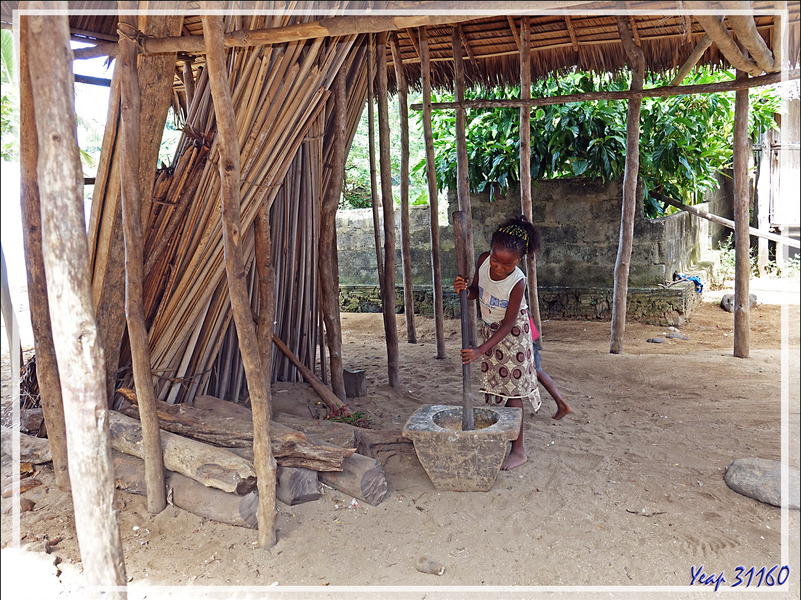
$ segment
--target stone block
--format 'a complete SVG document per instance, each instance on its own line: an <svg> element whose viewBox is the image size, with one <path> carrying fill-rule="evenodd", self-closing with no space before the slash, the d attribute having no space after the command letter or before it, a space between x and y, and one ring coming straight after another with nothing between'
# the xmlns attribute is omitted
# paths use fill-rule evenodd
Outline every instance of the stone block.
<svg viewBox="0 0 801 600"><path fill-rule="evenodd" d="M361 369L354 369L344 368L343 373L346 396L349 398L365 396L367 392L365 376L365 371Z"/></svg>

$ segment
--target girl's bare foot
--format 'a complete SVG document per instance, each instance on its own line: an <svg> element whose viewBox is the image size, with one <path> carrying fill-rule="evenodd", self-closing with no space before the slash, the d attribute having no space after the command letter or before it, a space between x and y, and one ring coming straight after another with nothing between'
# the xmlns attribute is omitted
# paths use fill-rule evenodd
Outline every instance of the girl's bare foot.
<svg viewBox="0 0 801 600"><path fill-rule="evenodd" d="M516 452L512 451L505 459L501 467L502 470L510 470L519 466L527 462L527 456L522 452Z"/></svg>
<svg viewBox="0 0 801 600"><path fill-rule="evenodd" d="M574 411L570 407L566 405L559 405L557 412L552 418L556 420L560 419L566 415L571 413Z"/></svg>

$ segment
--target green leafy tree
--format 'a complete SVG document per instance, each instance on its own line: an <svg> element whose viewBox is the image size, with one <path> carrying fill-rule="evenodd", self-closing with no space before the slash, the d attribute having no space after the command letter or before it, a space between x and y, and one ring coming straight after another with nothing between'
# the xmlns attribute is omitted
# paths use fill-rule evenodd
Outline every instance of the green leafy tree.
<svg viewBox="0 0 801 600"><path fill-rule="evenodd" d="M733 93L644 98L641 112L640 173L645 185L645 211L648 216L658 216L665 212L665 197L693 204L717 185L716 175L731 166L732 149ZM608 181L622 176L625 165L626 131L626 102L600 100L538 107L532 113L530 167L532 180L580 176ZM468 109L466 119L470 187L473 192L489 191L491 200L497 194L506 195L509 186L519 183L519 111L515 109ZM602 90L619 91L629 89L629 74L599 75L577 72L537 81L532 87L532 97L546 97ZM436 158L436 174L439 186L454 187L456 170L455 118L453 111L436 111L432 118ZM775 127L773 115L778 109L779 99L768 90L751 92L750 130L753 140L759 130ZM467 90L466 98L519 98L519 87L499 87L489 90ZM732 79L732 73L699 69L685 81L688 85ZM647 82L648 87L668 85L668 77L651 74ZM425 163L424 159L415 165L415 172L425 173ZM453 95L445 94L434 101L451 101Z"/></svg>
<svg viewBox="0 0 801 600"><path fill-rule="evenodd" d="M2 51L2 68L0 79L2 87L1 118L0 131L2 136L0 146L0 155L4 161L13 161L18 159L18 143L19 103L18 88L16 80L16 66L13 35L11 31L3 29L1 33Z"/></svg>

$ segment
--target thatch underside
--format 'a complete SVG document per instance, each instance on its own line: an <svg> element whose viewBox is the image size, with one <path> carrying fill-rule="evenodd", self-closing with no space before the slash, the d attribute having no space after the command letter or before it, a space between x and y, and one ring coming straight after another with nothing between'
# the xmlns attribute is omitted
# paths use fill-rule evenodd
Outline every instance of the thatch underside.
<svg viewBox="0 0 801 600"><path fill-rule="evenodd" d="M331 85L341 65L347 70L347 134L352 140L366 96L369 36L356 31L347 35L229 49L229 74L241 149L242 229L254 315L260 310L254 262L254 222L262 204L272 208L273 255L277 276L276 333L308 367L315 367L315 350L321 339L317 243L321 200L329 186L333 137ZM215 115L202 54L177 53L173 74L173 105L186 127L171 166L158 172L145 209L145 310L157 397L170 402L190 401L199 392L236 400L243 396L245 385L231 314L224 266ZM531 16L531 75L536 78L576 69L612 73L627 66L615 14L608 10L610 3L565 2L577 10ZM453 87L453 34L461 30L467 84L489 87L520 82L519 44L520 12L538 4L504 3L505 14L427 27L434 87ZM90 226L95 302L106 306L102 321L126 322L119 290L106 290L98 273L120 271L111 261L121 256L122 235L119 226L118 156L113 153L119 125L112 109L104 140ZM648 71L673 71L682 65L706 32L695 18L680 14L673 2L625 2L634 11L629 18L636 42L643 50ZM117 41L117 15L74 14L69 18L74 38L99 42ZM332 15L257 14L227 16L225 31L274 28L328 18ZM420 56L416 27L395 31L408 85L420 87ZM774 1L752 2L757 30L770 49L775 41ZM799 63L799 4L790 1L785 65ZM730 64L714 44L702 54L699 64L728 69ZM272 380L298 377L282 355L273 353ZM182 36L202 35L200 16L186 15L180 30ZM121 385L131 386L126 340L120 340ZM192 65L194 94L187 94L183 64ZM19 3L2 3L4 24ZM388 49L390 88L394 88L395 75ZM69 3L89 10L105 3ZM114 84L111 98L119 101L118 82ZM264 1L262 10L275 5ZM362 4L343 2L351 8Z"/></svg>

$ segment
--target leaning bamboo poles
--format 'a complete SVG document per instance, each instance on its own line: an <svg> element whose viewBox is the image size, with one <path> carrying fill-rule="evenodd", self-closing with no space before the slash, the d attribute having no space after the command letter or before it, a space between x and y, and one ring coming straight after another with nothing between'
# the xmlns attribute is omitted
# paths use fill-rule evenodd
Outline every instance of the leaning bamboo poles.
<svg viewBox="0 0 801 600"><path fill-rule="evenodd" d="M212 142L216 121L210 100L208 76L204 68L196 79L194 95L188 106L185 133L177 149L175 164L169 172L161 172L154 188L155 201L150 212L145 245L150 257L145 296L153 369L159 377L158 398L177 403L191 398L209 384L222 385L214 370L219 350L230 346L223 335L230 323L230 305L219 296L225 294L219 205L215 202L217 186L217 142ZM242 226L246 263L250 265L254 249L252 226L261 207L288 192L287 204L291 212L300 208L295 199L301 194L317 196L322 186L307 180L300 167L292 173L293 160L304 153L302 141L323 112L334 72L349 58L349 51L354 41L353 37L333 43L295 42L280 46L242 49L231 52L227 62L240 145ZM298 301L289 308L312 316L294 319L300 333L294 348L307 364L314 365L317 300L316 283L303 271L294 271L300 281ZM304 225L296 234L299 255L304 259L300 268L308 271L315 260ZM231 393L241 386L241 360L234 351L229 362L234 374L222 386ZM350 93L348 122L354 112L350 105L366 93L366 77L360 76L359 93ZM308 165L323 153L309 146L305 151ZM274 243L281 243L281 226L273 223ZM299 214L316 228L314 211ZM281 269L298 268L289 264L276 268L280 286ZM250 294L254 307L258 306L258 294ZM322 182L326 177L321 173L312 179ZM284 357L274 355L272 362L282 361Z"/></svg>

